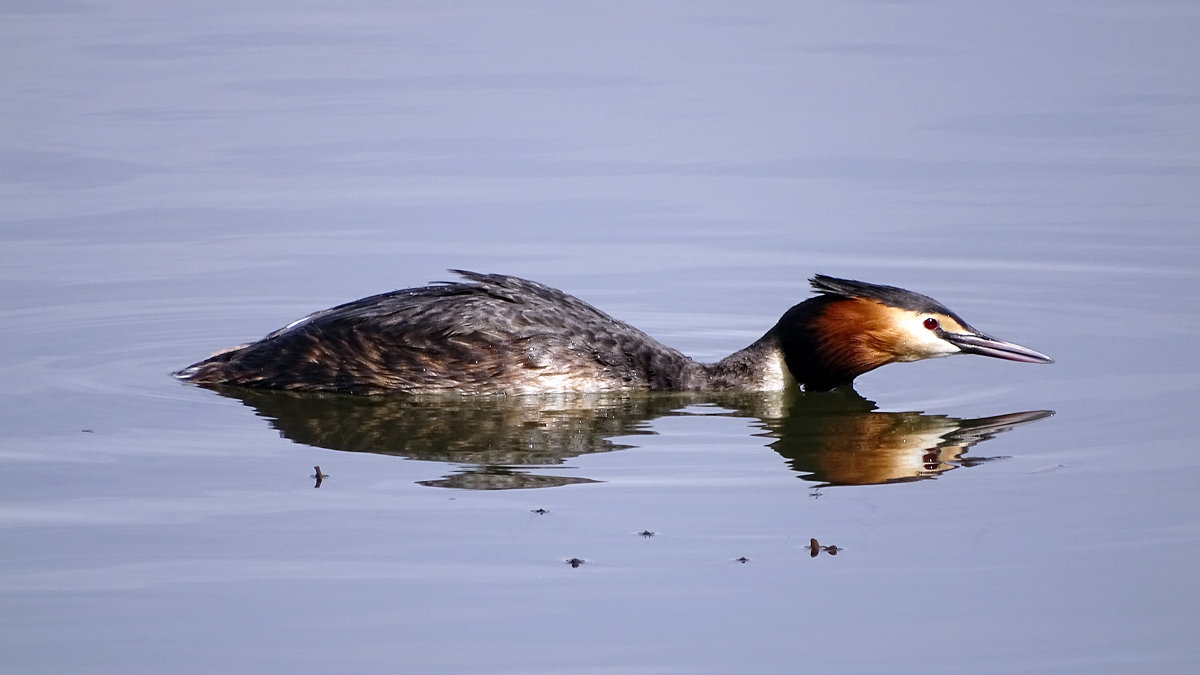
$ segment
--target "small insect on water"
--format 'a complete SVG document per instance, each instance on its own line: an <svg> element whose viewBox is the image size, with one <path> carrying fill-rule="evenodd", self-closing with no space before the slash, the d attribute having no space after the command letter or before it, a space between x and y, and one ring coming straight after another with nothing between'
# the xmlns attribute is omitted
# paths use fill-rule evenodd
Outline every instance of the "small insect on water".
<svg viewBox="0 0 1200 675"><path fill-rule="evenodd" d="M565 562L573 568L577 568L586 563L587 561L583 559L575 557L573 557L566 560Z"/></svg>
<svg viewBox="0 0 1200 675"><path fill-rule="evenodd" d="M836 556L843 549L835 545L822 545L814 538L810 538L809 546L810 556L814 558L818 556L821 551L825 551L830 555Z"/></svg>

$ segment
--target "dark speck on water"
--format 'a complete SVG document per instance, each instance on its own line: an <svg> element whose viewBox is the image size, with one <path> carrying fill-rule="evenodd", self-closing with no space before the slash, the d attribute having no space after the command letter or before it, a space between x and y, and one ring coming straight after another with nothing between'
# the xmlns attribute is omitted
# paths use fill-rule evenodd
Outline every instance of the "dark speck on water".
<svg viewBox="0 0 1200 675"><path fill-rule="evenodd" d="M837 555L842 549L835 545L822 545L814 538L810 538L809 547L810 557L816 558L820 552L824 551L831 555Z"/></svg>

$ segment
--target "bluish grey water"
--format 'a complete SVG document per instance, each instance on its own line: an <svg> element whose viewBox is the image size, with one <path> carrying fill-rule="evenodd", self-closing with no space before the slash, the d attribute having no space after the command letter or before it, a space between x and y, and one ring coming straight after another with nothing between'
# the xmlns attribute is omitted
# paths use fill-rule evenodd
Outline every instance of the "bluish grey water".
<svg viewBox="0 0 1200 675"><path fill-rule="evenodd" d="M558 3L123 4L67 1L4 4L0 161L0 594L0 651L12 672L706 672L1193 672L1199 663L1200 457L1196 454L1200 320L1199 8L1185 2L919 3L607 3L590 9ZM174 381L167 374L216 349L258 337L313 310L376 292L447 278L449 266L516 274L559 286L696 357L712 361L753 341L804 296L814 271L903 286L937 297L980 329L1054 355L1053 367L963 357L887 367L858 380L875 412L827 399L619 397L432 406L221 395ZM1056 415L984 434L961 421L1041 409ZM845 549L810 557L809 538ZM314 465L330 476L313 489Z"/></svg>

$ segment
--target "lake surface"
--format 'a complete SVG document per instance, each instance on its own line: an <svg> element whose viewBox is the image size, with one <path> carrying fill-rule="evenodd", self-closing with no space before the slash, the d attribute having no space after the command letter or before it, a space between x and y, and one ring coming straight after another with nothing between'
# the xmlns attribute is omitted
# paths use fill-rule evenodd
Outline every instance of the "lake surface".
<svg viewBox="0 0 1200 675"><path fill-rule="evenodd" d="M1196 411L1200 402L1200 7L1191 2L907 3L550 3L128 4L64 1L3 4L0 170L0 593L0 653L9 672L420 672L424 673L1195 672L1200 665L1200 447ZM1052 367L965 357L887 367L858 379L857 395L625 396L431 402L215 392L174 381L168 373L218 349L256 338L311 311L373 293L450 278L449 267L515 274L563 288L697 358L713 361L754 341L808 291L813 272L907 287L937 297L980 329L1055 356Z"/></svg>

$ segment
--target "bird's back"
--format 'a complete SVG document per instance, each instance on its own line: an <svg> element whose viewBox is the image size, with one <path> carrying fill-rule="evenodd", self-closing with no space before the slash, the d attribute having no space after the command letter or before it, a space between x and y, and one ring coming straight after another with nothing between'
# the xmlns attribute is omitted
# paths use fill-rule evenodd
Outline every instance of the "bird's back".
<svg viewBox="0 0 1200 675"><path fill-rule="evenodd" d="M608 391L626 389L689 389L703 374L697 363L640 331L557 289L516 277L456 271L466 279L376 295L317 312L248 345L221 352L177 373L180 378L204 384L227 384L297 390L319 390L358 393L536 393L554 391Z"/></svg>

